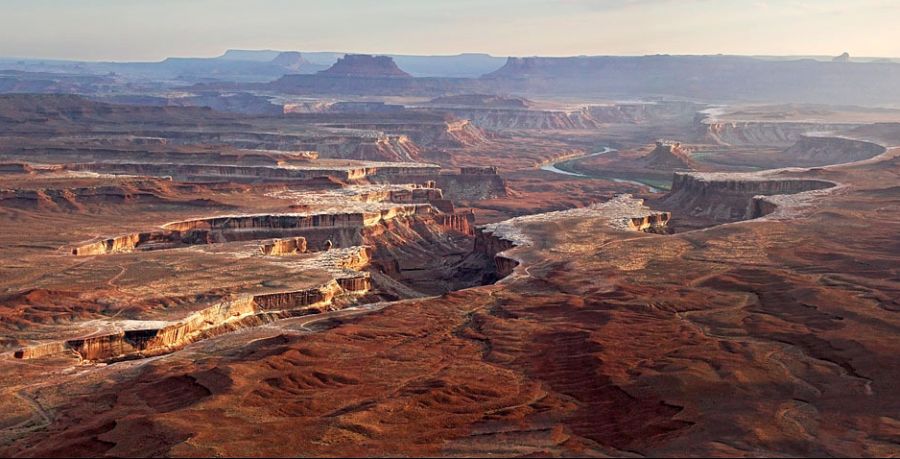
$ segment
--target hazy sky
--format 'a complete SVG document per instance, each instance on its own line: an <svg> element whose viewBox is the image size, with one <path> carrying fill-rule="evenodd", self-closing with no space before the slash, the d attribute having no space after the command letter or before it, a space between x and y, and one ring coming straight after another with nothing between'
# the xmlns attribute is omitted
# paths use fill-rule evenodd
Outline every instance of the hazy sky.
<svg viewBox="0 0 900 459"><path fill-rule="evenodd" d="M485 52L497 55L572 55L699 54L837 55L844 51L856 56L900 57L900 0L388 0L0 0L0 56L83 59L88 60L158 60L170 56L215 56L229 48L295 50L317 50L421 54L453 54L461 52Z"/></svg>

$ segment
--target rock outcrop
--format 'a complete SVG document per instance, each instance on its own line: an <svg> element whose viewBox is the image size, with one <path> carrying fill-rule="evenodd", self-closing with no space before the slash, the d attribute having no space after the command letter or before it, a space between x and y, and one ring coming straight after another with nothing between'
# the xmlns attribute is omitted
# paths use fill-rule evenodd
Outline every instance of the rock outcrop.
<svg viewBox="0 0 900 459"><path fill-rule="evenodd" d="M690 155L690 151L679 142L673 141L660 140L656 142L654 150L641 159L647 167L652 169L669 170L690 170L695 169L695 165Z"/></svg>
<svg viewBox="0 0 900 459"><path fill-rule="evenodd" d="M277 239L272 241L266 242L260 245L260 249L263 254L276 256L291 255L301 253L305 253L307 250L307 242L305 238L301 237L295 237L293 238Z"/></svg>

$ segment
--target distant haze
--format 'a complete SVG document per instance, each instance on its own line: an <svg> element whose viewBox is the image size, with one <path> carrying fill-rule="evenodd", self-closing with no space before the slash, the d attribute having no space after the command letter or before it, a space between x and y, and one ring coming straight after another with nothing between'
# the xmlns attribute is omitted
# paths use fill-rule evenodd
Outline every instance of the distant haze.
<svg viewBox="0 0 900 459"><path fill-rule="evenodd" d="M462 52L483 52L501 56L641 55L651 54L837 55L847 50L852 56L900 56L900 0L547 0L460 0L440 2L416 0L251 0L79 0L0 0L0 56L95 60L159 60L171 56L215 56L228 48L337 51L418 54L454 54Z"/></svg>

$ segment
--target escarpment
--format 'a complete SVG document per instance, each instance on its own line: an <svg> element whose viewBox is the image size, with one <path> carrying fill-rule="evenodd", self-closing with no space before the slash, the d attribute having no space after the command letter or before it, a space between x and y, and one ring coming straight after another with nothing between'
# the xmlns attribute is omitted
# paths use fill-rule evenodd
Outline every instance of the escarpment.
<svg viewBox="0 0 900 459"><path fill-rule="evenodd" d="M506 182L495 167L485 166L487 167L463 167L456 173L448 171L444 171L439 174L429 175L383 176L375 177L372 181L390 183L396 183L400 181L407 181L424 182L433 181L436 187L442 190L444 196L455 201L464 200L482 200L508 196L509 191Z"/></svg>
<svg viewBox="0 0 900 459"><path fill-rule="evenodd" d="M782 159L782 165L789 166L814 167L859 161L869 159L886 152L884 147L875 143L848 138L828 136L802 135L794 144L785 150L779 155Z"/></svg>
<svg viewBox="0 0 900 459"><path fill-rule="evenodd" d="M365 162L359 165L343 166L293 166L289 165L275 166L247 166L225 165L182 164L128 163L86 163L69 165L70 170L86 171L115 174L143 175L169 177L187 181L240 182L255 182L261 180L271 180L284 181L301 180L305 181L327 176L345 181L366 179L387 180L392 178L405 183L413 180L394 177L437 175L441 169L437 166L421 163L391 163Z"/></svg>
<svg viewBox="0 0 900 459"><path fill-rule="evenodd" d="M68 353L73 353L83 360L92 361L111 361L147 357L172 352L196 341L250 326L259 325L280 318L317 313L330 306L337 295L360 295L366 293L371 285L365 272L355 276L333 280L323 285L307 289L252 295L222 301L192 314L179 321L161 324L157 327L137 328L112 333L26 347L14 353L14 357L21 359L35 358Z"/></svg>
<svg viewBox="0 0 900 459"><path fill-rule="evenodd" d="M379 211L357 212L239 215L213 217L167 223L158 231L134 233L105 239L77 246L71 249L72 254L78 256L100 255L138 250L154 250L175 248L183 246L290 237L303 237L310 247L318 247L330 240L341 248L360 244L359 231L364 228L397 218L421 216L430 216L439 212L429 204L407 204L388 207Z"/></svg>
<svg viewBox="0 0 900 459"><path fill-rule="evenodd" d="M591 105L587 107L587 111L592 119L599 123L616 123L635 124L664 122L668 123L689 125L693 120L695 115L702 105L697 103L680 101L657 101L659 102L623 103L608 105Z"/></svg>
<svg viewBox="0 0 900 459"><path fill-rule="evenodd" d="M421 152L423 147L440 147L457 148L478 145L486 142L491 135L479 126L468 119L460 119L447 115L437 118L433 114L425 112L409 111L414 115L420 115L421 121L416 120L410 116L403 118L399 116L385 120L373 120L360 115L351 119L337 118L332 122L326 115L322 121L327 122L326 127L353 130L368 130L379 134L379 139L396 139L396 144L394 148L398 151L405 149L414 152L413 156L418 156ZM376 158L363 158L371 160Z"/></svg>
<svg viewBox="0 0 900 459"><path fill-rule="evenodd" d="M392 219L409 217L431 219L444 226L455 228L464 233L470 232L467 217L456 216L452 201L445 199L442 190L436 187L433 180L419 185L411 184L391 185L387 184L359 185L311 191L282 189L267 193L268 197L290 200L295 209L320 208L320 212L215 216L168 223L158 230L133 233L97 240L70 248L72 255L98 255L136 251L169 249L187 246L265 239L304 238L309 249L318 250L327 242L338 247L347 247L360 244L360 230ZM280 252L280 245L290 242L272 242L271 247L263 246L260 250Z"/></svg>
<svg viewBox="0 0 900 459"><path fill-rule="evenodd" d="M178 199L170 192L162 187L147 183L133 185L115 185L88 187L52 188L0 189L0 206L22 209L35 209L55 211L70 211L77 212L93 210L109 205L167 204L202 207L229 207L221 203L208 199L186 200Z"/></svg>
<svg viewBox="0 0 900 459"><path fill-rule="evenodd" d="M592 119L589 113L585 110L564 111L503 108L447 107L439 109L460 118L467 119L479 127L492 130L576 130L595 129L600 125Z"/></svg>
<svg viewBox="0 0 900 459"><path fill-rule="evenodd" d="M749 121L729 121L710 119L703 115L697 115L697 132L699 140L723 145L744 146L758 146L762 145L771 146L789 147L807 134L824 130L831 131L840 131L849 130L859 126L858 124L844 123L823 124L814 122L799 122L787 121L783 122Z"/></svg>
<svg viewBox="0 0 900 459"><path fill-rule="evenodd" d="M495 282L511 274L520 263L515 259L502 255L502 253L517 246L515 241L496 235L493 231L483 228L477 228L475 231L475 240L473 252L484 256L493 261L493 270L486 270L484 279L485 283Z"/></svg>
<svg viewBox="0 0 900 459"><path fill-rule="evenodd" d="M757 203L759 196L789 195L817 190L822 190L834 187L835 183L823 180L814 179L770 176L751 173L675 173L671 190L661 201L662 205L694 217L702 217L721 222L728 222L755 218L771 211L767 204Z"/></svg>

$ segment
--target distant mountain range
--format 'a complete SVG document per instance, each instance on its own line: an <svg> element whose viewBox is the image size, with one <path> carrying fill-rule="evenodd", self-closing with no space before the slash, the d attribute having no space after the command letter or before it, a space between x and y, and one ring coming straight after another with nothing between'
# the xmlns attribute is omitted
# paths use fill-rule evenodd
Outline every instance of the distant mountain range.
<svg viewBox="0 0 900 459"><path fill-rule="evenodd" d="M436 97L448 95L485 94L611 99L672 98L712 102L790 102L879 106L900 106L900 64L889 59L871 60L852 58L846 53L836 57L801 58L698 55L600 56L503 58L482 54L463 54L452 56L366 55L337 53L263 50L230 50L214 58L169 58L159 62L128 63L17 59L0 59L0 92L67 92L98 95L148 94L148 90L203 92L207 97L212 92L266 91L307 96L415 96Z"/></svg>
<svg viewBox="0 0 900 459"><path fill-rule="evenodd" d="M267 82L288 74L312 74L328 68L347 53L329 52L309 52L262 50L228 50L221 56L209 58L185 57L171 57L159 62L98 62L34 59L16 59L0 58L0 70L82 74L103 74L114 73L123 77L186 83L194 83L208 81ZM459 77L474 78L501 68L507 59L484 54L462 54L451 56L386 55L392 58L402 70L416 77Z"/></svg>

